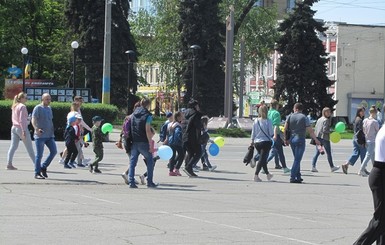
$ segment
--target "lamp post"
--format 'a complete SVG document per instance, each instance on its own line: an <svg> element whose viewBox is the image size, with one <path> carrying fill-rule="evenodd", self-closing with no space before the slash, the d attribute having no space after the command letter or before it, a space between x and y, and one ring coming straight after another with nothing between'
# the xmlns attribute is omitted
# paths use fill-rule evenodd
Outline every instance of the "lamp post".
<svg viewBox="0 0 385 245"><path fill-rule="evenodd" d="M21 50L21 51L23 58L22 74L22 91L24 92L26 91L25 86L25 64L26 56L28 53L28 49L25 47L24 46Z"/></svg>
<svg viewBox="0 0 385 245"><path fill-rule="evenodd" d="M76 95L76 50L79 46L79 43L77 41L73 41L71 44L71 46L73 50L73 72L72 70L73 76L73 97L77 96Z"/></svg>
<svg viewBox="0 0 385 245"><path fill-rule="evenodd" d="M193 99L195 95L196 85L196 62L198 57L199 51L202 48L198 45L193 45L189 47L192 50L193 64L192 88L192 97Z"/></svg>
<svg viewBox="0 0 385 245"><path fill-rule="evenodd" d="M132 77L132 76L131 72L133 68L133 64L135 57L135 52L132 50L128 50L124 52L128 55L128 70L127 91L127 109L128 115L130 112L130 85Z"/></svg>

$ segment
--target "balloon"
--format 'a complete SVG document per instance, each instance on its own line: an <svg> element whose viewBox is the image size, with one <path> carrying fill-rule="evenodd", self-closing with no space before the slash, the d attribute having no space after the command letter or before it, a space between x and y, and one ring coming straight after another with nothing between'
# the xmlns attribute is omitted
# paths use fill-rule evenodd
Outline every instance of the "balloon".
<svg viewBox="0 0 385 245"><path fill-rule="evenodd" d="M341 139L341 137L340 133L336 132L334 132L330 134L330 141L334 143L338 143Z"/></svg>
<svg viewBox="0 0 385 245"><path fill-rule="evenodd" d="M214 143L220 147L222 147L224 144L224 138L222 137L217 137L214 139Z"/></svg>
<svg viewBox="0 0 385 245"><path fill-rule="evenodd" d="M284 132L284 126L279 126L280 131L283 132Z"/></svg>
<svg viewBox="0 0 385 245"><path fill-rule="evenodd" d="M159 147L157 152L159 157L160 157L160 159L164 160L168 160L173 156L173 152L171 148L170 147L166 145L163 145Z"/></svg>
<svg viewBox="0 0 385 245"><path fill-rule="evenodd" d="M338 122L335 126L335 131L339 133L341 133L345 131L346 127L344 123L342 122Z"/></svg>
<svg viewBox="0 0 385 245"><path fill-rule="evenodd" d="M213 143L209 146L209 151L210 155L214 156L218 155L219 151L219 146L217 144Z"/></svg>
<svg viewBox="0 0 385 245"><path fill-rule="evenodd" d="M112 124L108 123L104 123L101 129L101 130L105 135L108 131L110 134L113 130L113 128Z"/></svg>

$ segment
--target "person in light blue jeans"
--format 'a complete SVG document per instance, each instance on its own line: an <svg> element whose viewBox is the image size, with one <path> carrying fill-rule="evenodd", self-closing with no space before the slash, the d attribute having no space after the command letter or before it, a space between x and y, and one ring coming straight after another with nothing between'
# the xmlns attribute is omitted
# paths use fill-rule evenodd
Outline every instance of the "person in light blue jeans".
<svg viewBox="0 0 385 245"><path fill-rule="evenodd" d="M54 136L53 114L50 105L51 100L51 96L47 93L42 94L42 102L34 107L32 115L32 124L34 128L34 136L36 149L35 168L35 179L43 179L48 178L47 169L50 164L57 153L57 149L56 144ZM41 162L44 150L44 145L46 145L50 152L47 158L46 158L42 164Z"/></svg>
<svg viewBox="0 0 385 245"><path fill-rule="evenodd" d="M305 149L305 143L306 131L308 132L311 138L315 140L316 146L321 144L315 135L312 127L311 127L309 119L303 114L302 115L303 105L300 103L296 103L293 108L294 113L289 116L286 121L285 126L285 131L290 133L290 138L288 138L288 134L285 133L285 143L286 145L290 144L294 157L294 161L291 170L290 183L302 183L303 180L301 176L300 169L300 165Z"/></svg>
<svg viewBox="0 0 385 245"><path fill-rule="evenodd" d="M377 120L376 119L377 109L372 107L369 111L370 115L368 118L364 119L363 124L363 130L365 134L366 144L366 154L364 159L362 162L358 175L365 177L370 173L366 170L367 164L370 159L373 165L374 161L375 141L375 139L377 134L379 130L379 124Z"/></svg>

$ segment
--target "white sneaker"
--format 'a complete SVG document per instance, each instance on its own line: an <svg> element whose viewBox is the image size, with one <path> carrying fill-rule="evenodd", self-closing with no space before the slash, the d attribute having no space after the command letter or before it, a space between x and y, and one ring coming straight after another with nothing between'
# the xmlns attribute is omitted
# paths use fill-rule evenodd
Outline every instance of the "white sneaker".
<svg viewBox="0 0 385 245"><path fill-rule="evenodd" d="M59 162L59 164L64 164L64 160L62 159L60 159Z"/></svg>
<svg viewBox="0 0 385 245"><path fill-rule="evenodd" d="M369 176L363 171L359 171L358 174L360 176L365 177Z"/></svg>
<svg viewBox="0 0 385 245"><path fill-rule="evenodd" d="M331 168L331 172L335 172L339 170L340 168L340 166L335 166Z"/></svg>
<svg viewBox="0 0 385 245"><path fill-rule="evenodd" d="M311 172L317 172L319 171L315 168L317 167L312 167Z"/></svg>
<svg viewBox="0 0 385 245"><path fill-rule="evenodd" d="M268 175L267 173L267 180L270 181L271 181L271 180L273 176L273 175L269 173Z"/></svg>
<svg viewBox="0 0 385 245"><path fill-rule="evenodd" d="M256 175L255 175L253 180L256 182L262 182L262 179L258 177L260 176Z"/></svg>
<svg viewBox="0 0 385 245"><path fill-rule="evenodd" d="M253 168L255 168L256 164L256 161L254 157L253 157L250 163L250 167Z"/></svg>
<svg viewBox="0 0 385 245"><path fill-rule="evenodd" d="M216 165L212 165L210 169L209 167L209 171L211 172L213 171L218 167Z"/></svg>

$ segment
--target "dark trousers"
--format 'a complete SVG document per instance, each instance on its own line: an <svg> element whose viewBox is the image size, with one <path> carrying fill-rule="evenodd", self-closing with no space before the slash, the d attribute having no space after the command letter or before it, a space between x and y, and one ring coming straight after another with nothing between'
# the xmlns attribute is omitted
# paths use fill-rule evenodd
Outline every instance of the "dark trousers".
<svg viewBox="0 0 385 245"><path fill-rule="evenodd" d="M185 155L185 151L182 146L178 145L173 145L171 146L170 146L173 151L173 155L171 159L170 158L169 167L170 172L174 170L174 168L179 170L183 162Z"/></svg>
<svg viewBox="0 0 385 245"><path fill-rule="evenodd" d="M186 165L186 169L190 171L194 171L192 169L195 164L200 160L201 154L201 145L197 143L198 144L192 144L188 142L187 142L186 146L188 157L188 161Z"/></svg>
<svg viewBox="0 0 385 245"><path fill-rule="evenodd" d="M354 244L355 245L368 245L373 244L376 240L378 245L385 245L385 163L379 163L375 162L372 170L369 176L369 185L373 195L374 211L373 217L369 223L368 227L366 229L360 236Z"/></svg>
<svg viewBox="0 0 385 245"><path fill-rule="evenodd" d="M91 165L97 169L98 167L98 163L103 159L104 153L103 148L99 147L95 147L93 150L95 154L95 159L93 163Z"/></svg>
<svg viewBox="0 0 385 245"><path fill-rule="evenodd" d="M66 157L64 163L64 164L68 164L69 162L73 163L75 160L78 154L78 152L75 142L67 144L66 143L67 153Z"/></svg>
<svg viewBox="0 0 385 245"><path fill-rule="evenodd" d="M269 173L267 166L267 160L271 146L271 141L261 141L263 142L259 142L255 143L255 147L258 152L259 156L259 158L256 170L255 175L258 175L262 168L266 174L270 174Z"/></svg>

